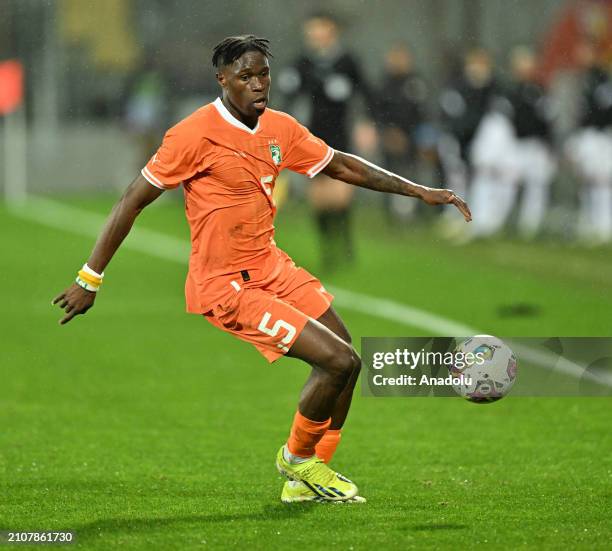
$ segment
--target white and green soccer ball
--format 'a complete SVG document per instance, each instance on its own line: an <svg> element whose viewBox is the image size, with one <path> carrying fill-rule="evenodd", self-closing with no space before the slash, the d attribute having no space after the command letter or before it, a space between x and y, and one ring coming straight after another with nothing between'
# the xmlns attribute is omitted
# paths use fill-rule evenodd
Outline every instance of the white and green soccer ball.
<svg viewBox="0 0 612 551"><path fill-rule="evenodd" d="M493 336L485 335L478 335L460 341L454 351L454 363L448 367L454 381L453 388L459 395L474 403L488 403L499 400L508 394L516 379L517 371L517 359L511 349L501 340Z"/></svg>

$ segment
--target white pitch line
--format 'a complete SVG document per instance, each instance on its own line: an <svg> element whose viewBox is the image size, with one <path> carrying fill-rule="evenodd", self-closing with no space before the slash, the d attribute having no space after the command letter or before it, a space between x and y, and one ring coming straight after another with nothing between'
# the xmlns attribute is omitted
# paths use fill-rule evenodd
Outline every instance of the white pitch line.
<svg viewBox="0 0 612 551"><path fill-rule="evenodd" d="M438 315L390 300L330 286L329 290L335 295L335 302L339 306L347 309L414 327L439 335L460 337L482 334L482 331ZM12 213L19 217L62 230L96 238L107 217L92 212L66 205L56 201L40 197L30 197L24 206L9 207ZM135 226L121 246L165 260L186 265L190 252L190 244L184 240L155 231ZM586 371L585 367L545 351L514 343L512 348L519 357L548 370L561 372L579 379L584 378L602 385L612 387L612 377L604 373L596 374Z"/></svg>
<svg viewBox="0 0 612 551"><path fill-rule="evenodd" d="M335 295L335 302L338 306L419 328L439 335L461 337L466 337L483 334L483 331L466 326L434 314L387 299L383 299L339 288L327 286L329 290ZM584 366L558 356L548 351L534 348L506 339L506 342L512 342L511 348L517 357L543 368L568 375L579 379L584 378L596 383L612 387L612 376L602 373L594 373L586 370Z"/></svg>
<svg viewBox="0 0 612 551"><path fill-rule="evenodd" d="M335 296L335 302L340 306L355 311L408 325L440 335L457 336L470 336L483 333L478 330L451 320L389 299L379 298L333 286L326 286Z"/></svg>
<svg viewBox="0 0 612 551"><path fill-rule="evenodd" d="M74 207L52 200L40 197L30 197L24 207L12 207L11 212L23 218L65 231L96 238L105 222L107 217L93 212ZM190 245L185 240L173 237L156 231L134 226L122 246L166 260L180 263L186 265L190 254Z"/></svg>

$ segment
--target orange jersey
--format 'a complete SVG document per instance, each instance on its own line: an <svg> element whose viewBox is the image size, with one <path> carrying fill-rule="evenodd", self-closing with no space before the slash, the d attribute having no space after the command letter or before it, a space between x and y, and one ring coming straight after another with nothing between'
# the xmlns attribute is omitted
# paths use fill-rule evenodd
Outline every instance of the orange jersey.
<svg viewBox="0 0 612 551"><path fill-rule="evenodd" d="M191 252L186 287L187 311L194 313L204 313L209 311L233 290L238 281L242 283L241 272L247 270L252 281L264 280L282 256L274 241L274 218L276 210L272 195L276 178L284 168L313 177L327 165L333 156L333 150L289 115L267 108L253 130L232 116L219 99L204 106L168 130L159 149L142 170L143 176L153 185L162 189L171 189L183 184L187 217L191 232Z"/></svg>

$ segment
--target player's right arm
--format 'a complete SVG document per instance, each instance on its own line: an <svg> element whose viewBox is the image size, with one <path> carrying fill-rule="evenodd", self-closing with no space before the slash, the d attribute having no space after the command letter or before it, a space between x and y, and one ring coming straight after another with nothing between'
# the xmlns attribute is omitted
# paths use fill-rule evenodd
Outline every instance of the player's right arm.
<svg viewBox="0 0 612 551"><path fill-rule="evenodd" d="M164 190L154 186L140 174L128 187L119 201L115 204L87 262L87 266L96 273L102 274L107 265L131 229L135 220L142 210L160 196ZM65 316L58 322L63 325L79 314L83 314L92 307L97 293L87 290L76 283L74 283L52 300L56 304L65 311Z"/></svg>

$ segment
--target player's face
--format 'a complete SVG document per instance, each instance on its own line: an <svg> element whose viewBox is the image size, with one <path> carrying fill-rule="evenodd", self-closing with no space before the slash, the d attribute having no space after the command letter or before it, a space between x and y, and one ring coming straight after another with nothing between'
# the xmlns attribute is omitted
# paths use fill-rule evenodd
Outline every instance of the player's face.
<svg viewBox="0 0 612 551"><path fill-rule="evenodd" d="M269 92L271 80L269 63L267 57L258 51L250 51L245 53L232 64L225 67L217 74L217 78L223 89L224 96L238 116L246 122L257 118L264 112L269 100Z"/></svg>

